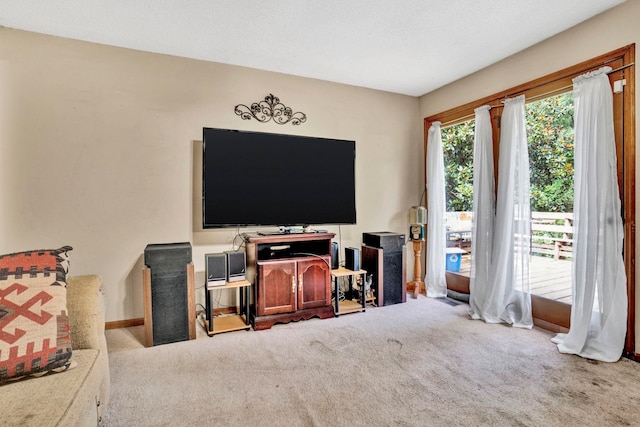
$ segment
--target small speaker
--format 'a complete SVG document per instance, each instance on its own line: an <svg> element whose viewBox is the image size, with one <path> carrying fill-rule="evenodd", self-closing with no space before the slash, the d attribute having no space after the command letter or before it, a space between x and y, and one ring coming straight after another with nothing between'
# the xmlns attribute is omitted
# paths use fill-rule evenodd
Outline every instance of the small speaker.
<svg viewBox="0 0 640 427"><path fill-rule="evenodd" d="M332 242L331 247L331 268L336 271L339 267L339 246L337 242Z"/></svg>
<svg viewBox="0 0 640 427"><path fill-rule="evenodd" d="M227 257L225 253L213 253L209 254L205 254L205 265L206 283L207 289L218 286L225 286L227 279Z"/></svg>
<svg viewBox="0 0 640 427"><path fill-rule="evenodd" d="M245 252L235 251L225 251L226 259L226 282L235 282L245 280L246 267L246 263Z"/></svg>
<svg viewBox="0 0 640 427"><path fill-rule="evenodd" d="M345 250L345 268L349 270L356 271L360 270L360 252L358 248L346 247Z"/></svg>

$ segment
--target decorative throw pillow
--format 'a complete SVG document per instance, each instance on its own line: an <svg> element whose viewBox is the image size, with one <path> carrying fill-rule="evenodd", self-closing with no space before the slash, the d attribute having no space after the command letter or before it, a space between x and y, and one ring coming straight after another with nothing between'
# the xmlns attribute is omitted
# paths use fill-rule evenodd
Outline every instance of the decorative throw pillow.
<svg viewBox="0 0 640 427"><path fill-rule="evenodd" d="M37 250L4 255L0 255L0 383L28 375L41 375L70 368L72 352L68 313L66 305L66 278L68 270L68 251L73 250L69 245L55 250Z"/></svg>

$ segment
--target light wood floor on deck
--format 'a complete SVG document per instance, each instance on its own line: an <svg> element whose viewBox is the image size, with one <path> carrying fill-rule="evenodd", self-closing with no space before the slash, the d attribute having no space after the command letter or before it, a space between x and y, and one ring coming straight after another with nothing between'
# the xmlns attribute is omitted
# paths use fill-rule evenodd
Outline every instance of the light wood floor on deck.
<svg viewBox="0 0 640 427"><path fill-rule="evenodd" d="M571 281L571 268L572 264L571 260L556 260L549 258L538 256L533 256L530 258L529 275L530 279L531 293L546 298L552 299L564 303L571 304L571 296L572 292ZM468 276L470 273L470 256L466 255L462 257L460 268L460 274Z"/></svg>

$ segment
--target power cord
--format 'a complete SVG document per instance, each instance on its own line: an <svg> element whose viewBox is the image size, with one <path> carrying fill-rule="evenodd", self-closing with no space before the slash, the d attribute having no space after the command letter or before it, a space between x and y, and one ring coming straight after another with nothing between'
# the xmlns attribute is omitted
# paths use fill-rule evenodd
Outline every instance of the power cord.
<svg viewBox="0 0 640 427"><path fill-rule="evenodd" d="M299 253L293 253L290 255L299 256L303 255L306 256L312 256L321 259L331 270L331 266L330 264L326 259L319 255L311 253L297 252Z"/></svg>
<svg viewBox="0 0 640 427"><path fill-rule="evenodd" d="M236 228L236 233L232 241L232 248L234 251L238 251L245 246L245 244L244 240L241 235L240 232L239 228ZM236 242L239 237L241 239L241 243L236 247Z"/></svg>

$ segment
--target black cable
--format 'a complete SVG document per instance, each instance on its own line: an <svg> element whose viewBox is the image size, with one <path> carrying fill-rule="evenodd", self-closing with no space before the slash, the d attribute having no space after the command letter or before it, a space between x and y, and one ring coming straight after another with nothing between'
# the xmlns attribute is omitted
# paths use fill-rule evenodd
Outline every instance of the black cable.
<svg viewBox="0 0 640 427"><path fill-rule="evenodd" d="M340 254L341 249L342 251L343 245L342 247L341 231L341 227L342 226L338 225L339 247L338 250L338 259L339 261L341 259ZM340 266L342 263L339 262L338 265Z"/></svg>
<svg viewBox="0 0 640 427"><path fill-rule="evenodd" d="M245 244L244 240L240 234L239 229L240 228L236 228L236 233L232 241L232 249L235 251L239 251ZM239 244L237 248L235 248L236 242L236 241L239 236L241 239L241 243Z"/></svg>
<svg viewBox="0 0 640 427"><path fill-rule="evenodd" d="M303 255L307 256L311 256L316 257L322 260L328 267L331 271L331 266L330 264L326 259L319 255L311 253L293 253L290 255L298 256Z"/></svg>

